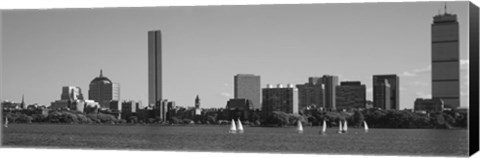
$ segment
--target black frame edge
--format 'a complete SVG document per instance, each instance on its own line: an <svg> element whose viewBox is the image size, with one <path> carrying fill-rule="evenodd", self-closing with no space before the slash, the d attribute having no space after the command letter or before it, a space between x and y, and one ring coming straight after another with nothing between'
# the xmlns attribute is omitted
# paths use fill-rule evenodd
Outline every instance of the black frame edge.
<svg viewBox="0 0 480 158"><path fill-rule="evenodd" d="M469 109L469 155L471 156L477 152L478 152L480 139L479 138L479 112L480 114L479 107L479 88L480 90L479 83L479 8L471 2L469 4L469 63L469 85L470 83L469 90L469 104L470 102Z"/></svg>

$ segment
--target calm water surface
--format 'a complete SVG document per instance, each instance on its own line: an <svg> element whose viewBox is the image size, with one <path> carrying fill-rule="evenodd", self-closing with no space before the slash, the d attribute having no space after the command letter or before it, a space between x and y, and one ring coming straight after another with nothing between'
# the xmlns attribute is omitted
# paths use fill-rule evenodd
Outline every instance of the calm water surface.
<svg viewBox="0 0 480 158"><path fill-rule="evenodd" d="M7 128L3 128L3 140L2 145L13 147L85 148L120 149L160 150L205 151L231 151L238 152L297 153L340 154L397 155L468 156L468 130L405 129L370 129L367 134L361 129L350 128L347 134L337 134L337 128L327 128L327 135L318 135L320 127L305 127L303 135L296 133L294 127L285 128L245 127L245 134L231 134L227 133L229 126L121 126L77 125L29 124L12 124Z"/></svg>

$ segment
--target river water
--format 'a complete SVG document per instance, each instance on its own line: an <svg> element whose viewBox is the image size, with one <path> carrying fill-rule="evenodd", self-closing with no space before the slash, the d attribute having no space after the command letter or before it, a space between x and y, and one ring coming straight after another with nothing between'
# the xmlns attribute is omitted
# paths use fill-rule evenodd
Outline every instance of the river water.
<svg viewBox="0 0 480 158"><path fill-rule="evenodd" d="M3 140L2 145L10 147L62 148L111 149L159 150L166 151L215 151L238 152L271 153L298 153L321 154L386 155L412 155L435 156L467 156L468 150L468 130L411 129L371 129L367 132L359 128L350 128L346 134L337 134L337 128L329 128L326 135L319 135L320 127L304 127L304 134L297 133L294 127L275 128L261 127L252 127L244 126L245 130L244 134L232 134L228 133L229 126L144 126L140 125L130 126L90 125L65 125L43 124L12 124L7 128L3 128Z"/></svg>

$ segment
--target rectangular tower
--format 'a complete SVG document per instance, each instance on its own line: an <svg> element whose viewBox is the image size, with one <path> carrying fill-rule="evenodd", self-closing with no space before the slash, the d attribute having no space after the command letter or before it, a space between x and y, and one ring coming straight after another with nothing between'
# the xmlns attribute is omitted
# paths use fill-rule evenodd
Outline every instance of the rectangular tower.
<svg viewBox="0 0 480 158"><path fill-rule="evenodd" d="M328 75L324 75L322 78L323 82L325 86L324 87L325 102L326 108L332 110L336 110L336 87L338 84L338 76Z"/></svg>
<svg viewBox="0 0 480 158"><path fill-rule="evenodd" d="M346 82L341 82L341 84L340 85L336 87L336 108L339 109L346 109L361 108L365 108L366 98L366 86L359 81L348 81Z"/></svg>
<svg viewBox="0 0 480 158"><path fill-rule="evenodd" d="M157 30L153 31L149 31L148 34L148 90L149 100L148 104L150 105L154 105L159 104L162 99L162 70L161 37L161 32L160 30Z"/></svg>
<svg viewBox="0 0 480 158"><path fill-rule="evenodd" d="M263 88L262 91L262 113L263 111L265 117L269 115L274 111L280 111L291 114L298 114L298 93L297 89L292 86L294 85L288 84L287 87L283 87L283 85L279 84L275 88L271 85L267 85L267 88Z"/></svg>
<svg viewBox="0 0 480 158"><path fill-rule="evenodd" d="M447 13L445 12L444 14L435 16L431 25L432 54L431 58L432 64L432 99L443 99L445 108L458 108L460 104L460 82L459 78L460 74L459 55L459 27L456 15Z"/></svg>
<svg viewBox="0 0 480 158"><path fill-rule="evenodd" d="M260 91L260 76L258 76L251 74L238 74L234 76L234 98L237 99L247 99L251 101L253 109L259 109L261 108L260 99L261 96Z"/></svg>
<svg viewBox="0 0 480 158"><path fill-rule="evenodd" d="M391 75L374 75L373 78L373 97L374 107L379 107L387 110L392 109L398 110L400 109L399 105L399 99L400 101L399 94L399 78L397 75L393 74ZM386 89L390 89L387 92Z"/></svg>

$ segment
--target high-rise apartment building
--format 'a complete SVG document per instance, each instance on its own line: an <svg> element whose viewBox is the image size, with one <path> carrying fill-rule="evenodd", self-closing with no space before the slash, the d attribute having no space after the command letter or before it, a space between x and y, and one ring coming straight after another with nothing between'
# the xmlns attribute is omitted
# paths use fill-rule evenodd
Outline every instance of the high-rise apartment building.
<svg viewBox="0 0 480 158"><path fill-rule="evenodd" d="M267 84L267 88L263 88L262 91L262 111L265 115L269 115L271 112L276 111L281 111L287 113L294 113L294 114L298 113L298 92L296 88L295 89L293 85L289 84L288 83L287 87L283 87L283 85L279 84L275 87L268 85Z"/></svg>
<svg viewBox="0 0 480 158"><path fill-rule="evenodd" d="M297 85L298 90L299 102L299 110L307 108L321 108L331 110L336 110L336 87L338 84L338 76L329 75L325 75L321 77L309 77L308 83Z"/></svg>
<svg viewBox="0 0 480 158"><path fill-rule="evenodd" d="M110 102L113 101L119 101L120 99L120 85L117 83L113 83L111 80L104 76L102 70L100 70L100 75L92 80L89 85L89 99L99 103L102 108L109 108L110 106Z"/></svg>
<svg viewBox="0 0 480 158"><path fill-rule="evenodd" d="M445 108L458 108L460 105L460 82L459 78L460 74L459 51L459 25L457 21L457 16L453 14L450 14L445 11L445 13L433 17L433 24L431 24L432 56L431 54L432 68L431 74L432 82L432 99L440 99L444 101Z"/></svg>
<svg viewBox="0 0 480 158"><path fill-rule="evenodd" d="M155 105L160 104L160 103L162 99L162 51L161 32L160 30L157 30L153 31L149 31L148 34L148 93L149 97L148 104L151 105Z"/></svg>
<svg viewBox="0 0 480 158"><path fill-rule="evenodd" d="M295 85L297 86L298 92L298 100L299 104L298 106L300 111L313 108L325 108L325 99L324 86L321 80L317 80L318 77L310 77L308 83Z"/></svg>
<svg viewBox="0 0 480 158"><path fill-rule="evenodd" d="M341 82L339 86L337 86L336 91L336 108L339 109L346 109L361 108L365 108L366 98L366 86L359 81L348 81L346 82Z"/></svg>
<svg viewBox="0 0 480 158"><path fill-rule="evenodd" d="M234 76L234 98L237 99L248 99L252 105L252 106L255 110L261 108L261 96L260 91L261 93L260 86L260 76L255 75L251 74L238 74Z"/></svg>
<svg viewBox="0 0 480 158"><path fill-rule="evenodd" d="M393 109L398 110L399 110L399 77L396 75L393 74L389 75L374 75L373 78L373 97L374 107L381 108L387 110Z"/></svg>

